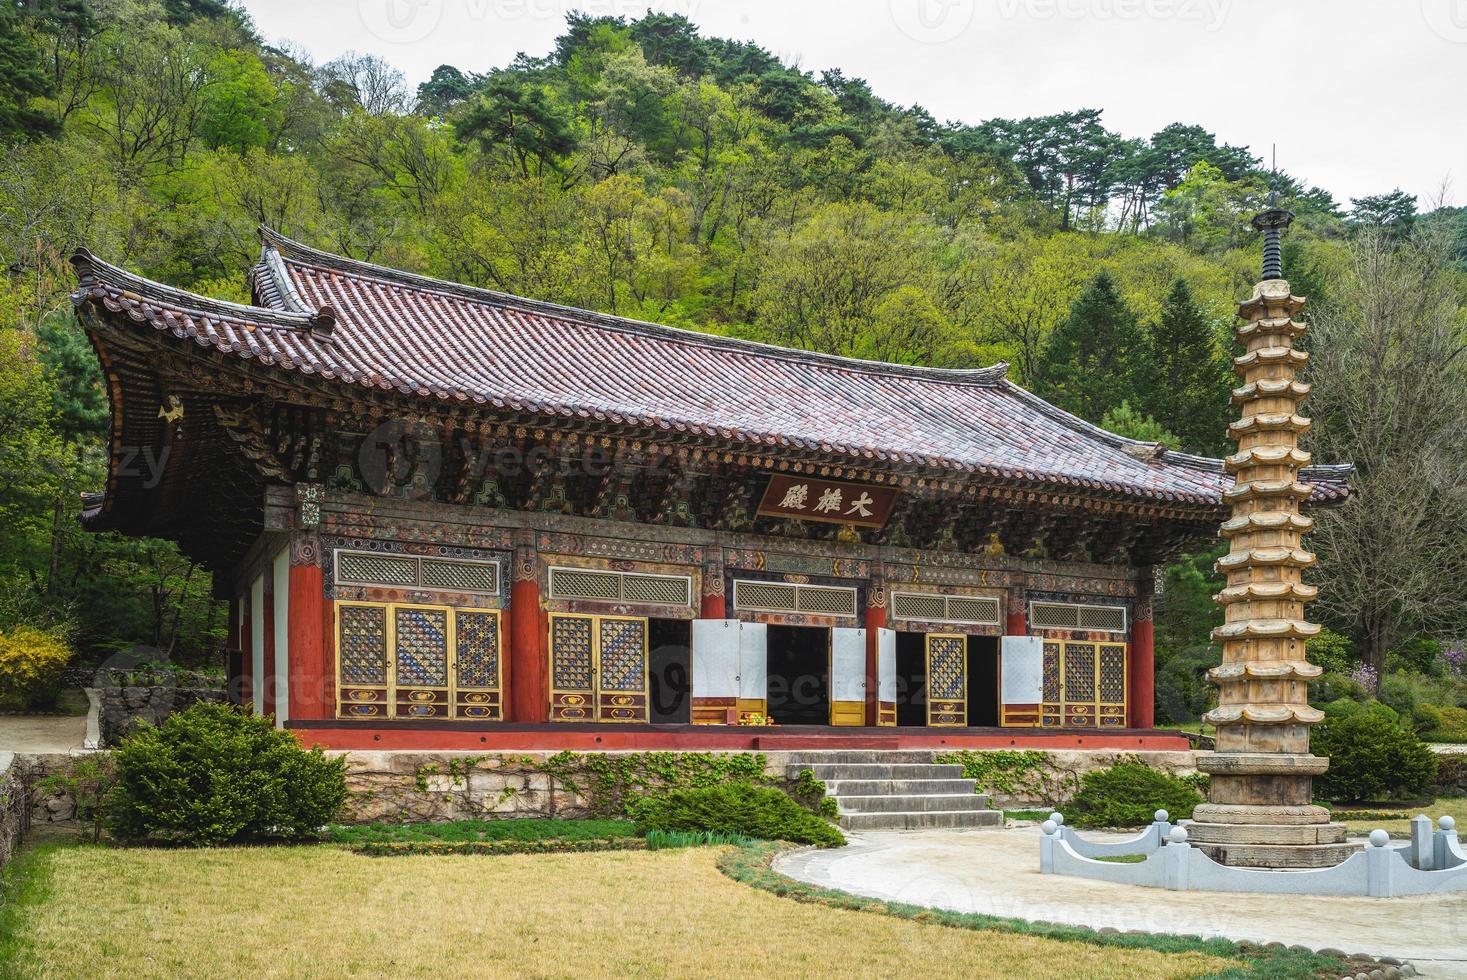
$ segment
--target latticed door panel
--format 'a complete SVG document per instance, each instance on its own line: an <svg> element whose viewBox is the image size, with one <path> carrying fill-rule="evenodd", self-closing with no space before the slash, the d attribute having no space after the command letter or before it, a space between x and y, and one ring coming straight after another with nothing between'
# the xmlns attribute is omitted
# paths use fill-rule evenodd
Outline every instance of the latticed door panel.
<svg viewBox="0 0 1467 980"><path fill-rule="evenodd" d="M594 618L586 616L554 615L550 620L551 693L550 720L569 721L595 720L595 675Z"/></svg>
<svg viewBox="0 0 1467 980"><path fill-rule="evenodd" d="M442 607L396 605L392 609L392 643L395 680L395 713L397 717L422 718L441 718L449 715L450 632L449 627L450 610Z"/></svg>
<svg viewBox="0 0 1467 980"><path fill-rule="evenodd" d="M454 622L455 652L454 716L461 718L483 720L500 720L503 716L500 674L501 658L501 619L497 610L474 610L460 609L455 612Z"/></svg>
<svg viewBox="0 0 1467 980"><path fill-rule="evenodd" d="M379 605L364 605L337 603L338 632L337 643L338 678L337 690L339 715L343 717L381 718L389 715L388 693L389 677L387 607Z"/></svg>
<svg viewBox="0 0 1467 980"><path fill-rule="evenodd" d="M1043 645L1042 680L1043 686L1043 699L1041 707L1041 722L1044 727L1060 727L1063 723L1062 692L1062 643L1055 641L1046 641Z"/></svg>
<svg viewBox="0 0 1467 980"><path fill-rule="evenodd" d="M573 615L551 616L551 720L639 722L648 719L648 622L646 618Z"/></svg>
<svg viewBox="0 0 1467 980"><path fill-rule="evenodd" d="M1064 686L1063 696L1065 725L1069 727L1094 727L1096 723L1096 674L1098 654L1097 645L1092 643L1065 643L1064 648L1063 666Z"/></svg>
<svg viewBox="0 0 1467 980"><path fill-rule="evenodd" d="M1042 724L1051 727L1102 727L1117 728L1125 726L1127 701L1126 670L1127 645L1122 643L1111 643L1046 641L1044 645Z"/></svg>
<svg viewBox="0 0 1467 980"><path fill-rule="evenodd" d="M1126 726L1127 688L1127 649L1125 644L1101 644L1099 650L1097 719L1100 727L1122 728Z"/></svg>
<svg viewBox="0 0 1467 980"><path fill-rule="evenodd" d="M965 726L967 721L966 637L962 635L928 634L926 638L927 654L927 722L933 726Z"/></svg>
<svg viewBox="0 0 1467 980"><path fill-rule="evenodd" d="M629 722L646 721L648 716L647 649L648 623L645 618L599 618L597 631L598 677L598 712L600 720Z"/></svg>

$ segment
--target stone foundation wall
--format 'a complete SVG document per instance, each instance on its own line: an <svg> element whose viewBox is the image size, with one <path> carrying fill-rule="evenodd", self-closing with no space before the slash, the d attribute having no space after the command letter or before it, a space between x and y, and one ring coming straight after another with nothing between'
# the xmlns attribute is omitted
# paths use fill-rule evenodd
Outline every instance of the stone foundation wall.
<svg viewBox="0 0 1467 980"><path fill-rule="evenodd" d="M1058 806L1066 802L1078 790L1081 778L1088 772L1113 766L1122 762L1139 762L1152 768L1178 776L1191 776L1198 772L1192 751L1050 750L1042 750L1047 763L1028 777L1017 780L1020 784L1011 793L979 785L979 791L989 791L993 806L1000 809L1023 810Z"/></svg>
<svg viewBox="0 0 1467 980"><path fill-rule="evenodd" d="M98 721L101 747L115 746L132 726L139 723L157 725L174 712L185 710L198 702L224 703L227 699L224 690L197 688L181 688L166 686L130 686L98 688Z"/></svg>

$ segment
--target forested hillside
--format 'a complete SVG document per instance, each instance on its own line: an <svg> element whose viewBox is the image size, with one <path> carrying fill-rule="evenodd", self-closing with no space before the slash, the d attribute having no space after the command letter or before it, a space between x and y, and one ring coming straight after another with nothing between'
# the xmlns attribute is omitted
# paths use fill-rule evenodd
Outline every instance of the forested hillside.
<svg viewBox="0 0 1467 980"><path fill-rule="evenodd" d="M0 14L0 256L9 272L0 290L0 461L0 573L6 582L0 629L25 620L64 631L87 661L141 642L180 662L216 659L224 614L208 597L209 577L164 543L82 534L76 522L78 493L102 486L106 404L89 347L70 314L68 253L78 245L160 280L241 301L261 222L325 250L500 290L653 321L861 357L956 367L1009 361L1010 376L1079 415L1124 433L1215 456L1226 451L1231 311L1258 275L1258 242L1248 223L1276 185L1279 203L1299 214L1286 244L1285 274L1341 338L1401 337L1392 365L1335 362L1341 393L1355 380L1389 374L1398 392L1433 383L1463 390L1460 344L1467 219L1462 210L1425 207L1398 190L1347 202L1266 166L1254 149L1219 144L1202 120L1181 120L1151 135L1110 132L1099 107L1025 119L986 118L978 95L967 122L939 121L919 106L895 106L843 70L793 67L751 42L702 37L686 18L653 14L636 21L571 15L552 50L502 66L442 66L414 93L390 64L368 53L317 65L305 51L265 44L244 14L219 0L11 0ZM1342 665L1421 647L1419 635L1450 636L1463 622L1461 575L1450 587L1407 580L1370 616L1337 608ZM1171 569L1160 656L1207 661L1209 560L1204 555ZM1466 554L1459 462L1444 464L1410 505L1422 534ZM1435 456L1461 450L1467 412L1453 394L1408 451ZM1359 403L1337 404L1324 457L1356 454ZM1407 263L1435 307L1388 302L1390 263ZM1358 560L1381 543L1340 532L1330 539L1337 567L1358 579ZM1435 348L1423 352L1411 326L1428 313L1444 324ZM1404 423L1376 407L1384 439ZM1422 357L1448 365L1424 378Z"/></svg>

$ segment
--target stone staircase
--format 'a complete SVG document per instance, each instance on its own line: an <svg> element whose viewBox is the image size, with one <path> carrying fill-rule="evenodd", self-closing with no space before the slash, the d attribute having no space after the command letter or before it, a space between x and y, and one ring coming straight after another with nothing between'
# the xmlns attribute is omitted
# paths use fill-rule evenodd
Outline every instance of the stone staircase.
<svg viewBox="0 0 1467 980"><path fill-rule="evenodd" d="M1003 812L989 808L989 796L975 793L975 780L963 778L960 764L933 764L931 750L827 750L793 752L788 763L788 776L796 779L802 770L809 769L827 785L827 795L838 802L840 827L853 831L1002 827Z"/></svg>

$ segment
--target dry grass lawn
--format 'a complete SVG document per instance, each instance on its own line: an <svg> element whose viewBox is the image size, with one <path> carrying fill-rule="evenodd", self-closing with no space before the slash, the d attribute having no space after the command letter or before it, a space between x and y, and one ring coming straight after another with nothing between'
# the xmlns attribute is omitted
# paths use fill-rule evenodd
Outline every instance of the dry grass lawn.
<svg viewBox="0 0 1467 980"><path fill-rule="evenodd" d="M1457 797L1442 797L1428 805L1400 810L1390 810L1384 807L1356 806L1339 806L1335 811L1344 815L1335 819L1343 821L1351 834L1367 835L1373 829L1383 829L1395 836L1410 836L1410 819L1418 814L1424 814L1433 819L1448 814L1459 822L1458 830L1460 834L1467 830L1467 798ZM1383 815L1358 817L1353 815L1362 813Z"/></svg>
<svg viewBox="0 0 1467 980"><path fill-rule="evenodd" d="M331 847L268 848L183 851L70 847L55 851L49 897L21 914L19 977L51 977L628 976L888 976L1145 978L1193 976L1238 964L1195 953L1177 955L1100 948L1086 944L929 925L873 914L801 904L734 882L717 871L713 849L494 857L364 857Z"/></svg>

